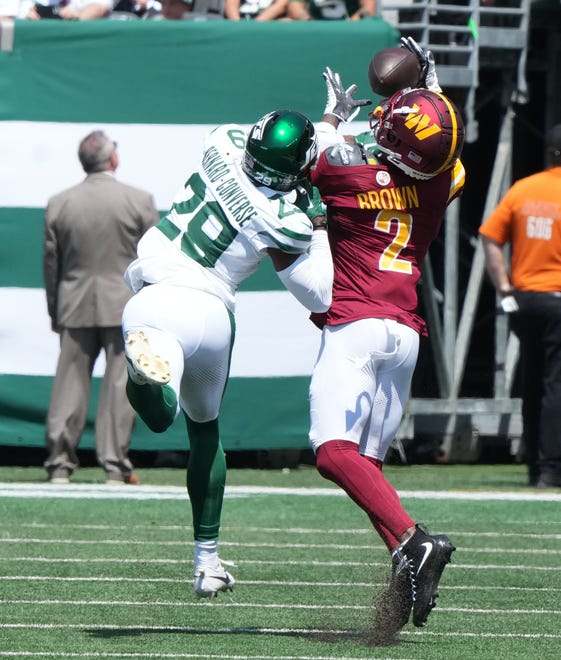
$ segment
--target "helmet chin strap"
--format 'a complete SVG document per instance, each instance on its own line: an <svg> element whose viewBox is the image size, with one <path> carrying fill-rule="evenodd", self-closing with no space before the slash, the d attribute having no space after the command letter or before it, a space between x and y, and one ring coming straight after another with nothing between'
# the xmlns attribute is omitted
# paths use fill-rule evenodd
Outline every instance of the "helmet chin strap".
<svg viewBox="0 0 561 660"><path fill-rule="evenodd" d="M389 155L388 160L410 177L415 179L424 181L432 178L437 174L433 173L422 173L408 166L401 162L401 160L397 161L390 156Z"/></svg>
<svg viewBox="0 0 561 660"><path fill-rule="evenodd" d="M381 146L378 143L377 148L385 154L388 161L409 176L419 180L428 180L434 177L437 173L422 173L404 164L401 159L401 155L386 148Z"/></svg>

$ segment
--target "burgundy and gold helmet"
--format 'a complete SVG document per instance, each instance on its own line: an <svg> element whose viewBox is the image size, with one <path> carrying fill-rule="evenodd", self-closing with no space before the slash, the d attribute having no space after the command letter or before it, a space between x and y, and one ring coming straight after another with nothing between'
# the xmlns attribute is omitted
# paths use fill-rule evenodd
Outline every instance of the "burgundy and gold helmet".
<svg viewBox="0 0 561 660"><path fill-rule="evenodd" d="M456 106L443 94L424 89L413 89L398 92L386 100L371 113L371 129L378 146L388 161L413 178L427 180L452 167L462 151L465 135L465 130L462 118Z"/></svg>

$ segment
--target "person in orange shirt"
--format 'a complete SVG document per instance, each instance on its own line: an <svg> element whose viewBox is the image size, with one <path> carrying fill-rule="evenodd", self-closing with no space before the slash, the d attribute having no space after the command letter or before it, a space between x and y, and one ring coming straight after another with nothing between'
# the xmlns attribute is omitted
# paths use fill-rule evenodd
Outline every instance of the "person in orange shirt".
<svg viewBox="0 0 561 660"><path fill-rule="evenodd" d="M523 435L530 485L540 488L561 487L561 124L553 127L546 136L546 169L514 183L488 218L484 221L479 230L484 248L487 272L501 300L500 307L511 316L511 326L520 341ZM511 247L510 274L503 248L508 243Z"/></svg>

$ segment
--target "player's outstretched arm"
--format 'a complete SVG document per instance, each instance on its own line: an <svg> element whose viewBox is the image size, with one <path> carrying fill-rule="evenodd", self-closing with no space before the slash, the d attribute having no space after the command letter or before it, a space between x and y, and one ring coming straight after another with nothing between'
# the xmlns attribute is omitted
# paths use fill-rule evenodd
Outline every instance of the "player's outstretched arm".
<svg viewBox="0 0 561 660"><path fill-rule="evenodd" d="M332 145L346 141L353 142L355 137L348 135L339 135L337 130L341 122L349 123L357 115L361 107L369 105L373 102L367 99L355 100L353 96L357 88L354 84L347 88L344 87L339 74L327 67L322 74L326 85L327 99L323 116L320 122L315 125L318 138L320 153Z"/></svg>
<svg viewBox="0 0 561 660"><path fill-rule="evenodd" d="M347 123L352 121L363 106L371 105L372 101L368 99L354 99L353 96L357 89L357 85L353 84L345 89L339 74L334 72L327 66L322 75L325 81L327 90L327 99L322 121L328 121L332 123L334 118L338 125L341 121Z"/></svg>
<svg viewBox="0 0 561 660"><path fill-rule="evenodd" d="M421 75L419 84L430 90L438 93L442 92L436 72L436 68L434 55L432 51L423 48L411 37L400 37L401 47L411 52L417 57L421 70Z"/></svg>

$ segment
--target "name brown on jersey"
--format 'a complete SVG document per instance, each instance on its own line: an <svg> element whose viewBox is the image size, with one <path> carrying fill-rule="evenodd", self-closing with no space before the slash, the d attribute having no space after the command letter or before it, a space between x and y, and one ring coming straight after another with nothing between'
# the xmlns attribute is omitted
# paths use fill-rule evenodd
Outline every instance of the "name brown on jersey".
<svg viewBox="0 0 561 660"><path fill-rule="evenodd" d="M377 190L370 190L356 195L357 205L359 209L380 210L404 210L414 208L419 208L419 197L416 185L406 185L399 187L382 188Z"/></svg>

